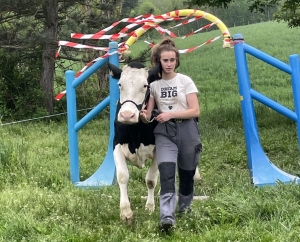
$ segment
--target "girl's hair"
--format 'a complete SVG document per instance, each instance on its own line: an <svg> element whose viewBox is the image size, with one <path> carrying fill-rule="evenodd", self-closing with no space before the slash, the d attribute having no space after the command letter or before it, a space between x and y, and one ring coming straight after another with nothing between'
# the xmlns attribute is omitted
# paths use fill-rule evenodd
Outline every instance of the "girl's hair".
<svg viewBox="0 0 300 242"><path fill-rule="evenodd" d="M165 51L174 51L176 55L176 64L175 69L180 65L179 54L179 52L175 45L174 41L167 37L168 38L165 38L159 43L155 45L152 49L151 58L150 57L151 66L153 67L160 63L161 53Z"/></svg>

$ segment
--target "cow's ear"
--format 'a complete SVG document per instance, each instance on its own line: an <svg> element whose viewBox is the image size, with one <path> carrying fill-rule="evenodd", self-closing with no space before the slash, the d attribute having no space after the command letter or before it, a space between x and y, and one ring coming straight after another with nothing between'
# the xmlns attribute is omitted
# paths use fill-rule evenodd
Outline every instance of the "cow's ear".
<svg viewBox="0 0 300 242"><path fill-rule="evenodd" d="M162 79L162 70L161 63L160 63L155 66L155 67L148 71L148 82L149 84L154 81Z"/></svg>
<svg viewBox="0 0 300 242"><path fill-rule="evenodd" d="M116 79L120 79L121 73L122 73L122 69L121 69L118 67L108 62L107 65L108 63L108 67L110 71L111 76Z"/></svg>

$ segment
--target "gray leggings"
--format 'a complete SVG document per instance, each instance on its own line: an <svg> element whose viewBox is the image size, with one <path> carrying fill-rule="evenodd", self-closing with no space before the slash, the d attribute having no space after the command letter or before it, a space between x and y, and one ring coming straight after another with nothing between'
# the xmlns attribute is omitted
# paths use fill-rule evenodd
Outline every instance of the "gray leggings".
<svg viewBox="0 0 300 242"><path fill-rule="evenodd" d="M156 127L154 131L156 147L156 155L160 176L161 189L160 196L160 215L161 221L167 219L175 223L176 195L175 186L176 164L178 168L179 180L179 198L178 202L179 212L184 212L189 208L193 198L193 192L194 182L193 177L200 158L200 153L202 149L202 145L200 141L200 135L197 123L192 119L179 123L168 122L166 123L159 123Z"/></svg>
<svg viewBox="0 0 300 242"><path fill-rule="evenodd" d="M154 131L156 147L156 154L158 165L163 162L173 162L177 163L178 168L185 170L195 170L199 162L200 154L202 147L200 140L200 134L196 120L190 119L179 123L168 122L166 123L159 123L156 127Z"/></svg>

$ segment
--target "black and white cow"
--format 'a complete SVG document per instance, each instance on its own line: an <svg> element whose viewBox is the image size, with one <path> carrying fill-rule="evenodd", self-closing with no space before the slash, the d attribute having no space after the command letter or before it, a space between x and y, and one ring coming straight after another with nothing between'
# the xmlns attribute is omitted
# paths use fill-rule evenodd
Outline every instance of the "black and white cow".
<svg viewBox="0 0 300 242"><path fill-rule="evenodd" d="M121 69L109 63L108 64L111 74L115 79L119 79L120 97L116 112L116 118L114 123L115 133L114 138L113 153L116 166L117 179L120 190L120 216L122 220L130 222L133 218L133 214L127 192L127 186L129 179L129 173L126 161L128 160L134 165L140 168L144 168L146 160L151 159L152 161L145 178L146 185L148 190L148 194L146 204L146 209L153 213L155 208L154 195L154 191L156 186L159 173L155 153L155 141L153 131L158 122L154 121L147 124L143 123L139 118L140 110L145 107L150 95L149 88L150 82L156 79L155 75L151 74L152 78L148 78L149 73L143 64L136 62L132 62L125 66ZM199 179L200 175L197 169L195 179Z"/></svg>

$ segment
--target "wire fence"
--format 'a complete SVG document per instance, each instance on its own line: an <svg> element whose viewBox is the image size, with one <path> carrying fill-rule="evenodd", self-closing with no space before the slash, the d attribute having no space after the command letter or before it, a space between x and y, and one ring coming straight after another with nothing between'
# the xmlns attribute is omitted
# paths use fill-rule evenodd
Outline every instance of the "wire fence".
<svg viewBox="0 0 300 242"><path fill-rule="evenodd" d="M58 116L65 115L68 113L66 112L62 113L55 114L49 115L48 115L34 118L21 120L17 121L14 121L6 123L1 123L0 126L4 126L16 124L22 123L26 122L39 120L53 117ZM94 109L92 108L85 108L87 109L83 109L77 110L77 112L88 111Z"/></svg>

